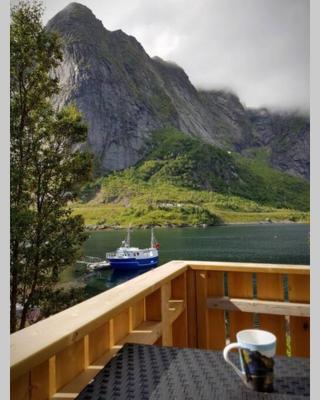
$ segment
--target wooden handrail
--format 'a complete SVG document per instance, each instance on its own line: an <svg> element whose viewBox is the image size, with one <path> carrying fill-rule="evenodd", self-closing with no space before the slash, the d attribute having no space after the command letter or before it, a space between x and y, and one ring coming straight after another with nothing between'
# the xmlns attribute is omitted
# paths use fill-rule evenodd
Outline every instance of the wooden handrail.
<svg viewBox="0 0 320 400"><path fill-rule="evenodd" d="M272 273L287 274L310 275L310 266L304 265L295 265L277 264L255 263L222 262L193 261L185 261L186 264L193 270L223 271L226 272L240 272L263 273Z"/></svg>
<svg viewBox="0 0 320 400"><path fill-rule="evenodd" d="M105 321L111 318L134 302L146 296L160 287L164 283L171 280L176 276L185 271L187 267L183 261L172 261L154 270L150 271L76 305L15 333L11 335L11 380L19 376L24 372L34 367L71 344L83 337L91 331L98 327Z"/></svg>

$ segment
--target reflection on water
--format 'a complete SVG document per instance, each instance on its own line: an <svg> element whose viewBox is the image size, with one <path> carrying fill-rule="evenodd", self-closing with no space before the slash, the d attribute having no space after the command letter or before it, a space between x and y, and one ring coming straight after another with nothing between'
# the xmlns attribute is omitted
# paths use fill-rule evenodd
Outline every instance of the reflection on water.
<svg viewBox="0 0 320 400"><path fill-rule="evenodd" d="M137 270L129 272L130 271L120 271L112 270L110 275L107 280L112 285L110 286L114 286L124 282L137 276L149 270L150 269L143 269Z"/></svg>
<svg viewBox="0 0 320 400"><path fill-rule="evenodd" d="M199 228L155 229L155 234L160 244L160 265L174 259L220 261L257 262L287 264L309 264L310 260L309 253L309 224L276 224L256 225L230 225L217 227ZM144 270L129 272L116 272L111 269L93 273L87 274L84 265L78 264L65 270L62 277L62 282L77 281L85 282L88 297L94 295L126 281L146 271ZM113 231L93 232L84 245L84 255L89 256L95 256L105 259L105 252L112 251L118 248L126 233L125 230ZM150 246L150 230L133 230L131 237L131 244L141 248Z"/></svg>

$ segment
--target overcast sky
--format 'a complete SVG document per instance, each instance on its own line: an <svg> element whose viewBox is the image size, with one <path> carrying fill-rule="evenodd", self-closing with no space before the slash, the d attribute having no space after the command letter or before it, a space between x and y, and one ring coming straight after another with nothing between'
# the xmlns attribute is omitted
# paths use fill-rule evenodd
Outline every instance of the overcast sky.
<svg viewBox="0 0 320 400"><path fill-rule="evenodd" d="M158 55L164 59L176 62L185 70L193 84L197 87L209 89L214 88L227 88L237 93L244 104L250 107L294 108L309 110L309 0L149 0L80 0L79 2L89 7L108 30L121 29L125 32L136 37L150 56ZM65 0L44 0L46 22L71 1Z"/></svg>

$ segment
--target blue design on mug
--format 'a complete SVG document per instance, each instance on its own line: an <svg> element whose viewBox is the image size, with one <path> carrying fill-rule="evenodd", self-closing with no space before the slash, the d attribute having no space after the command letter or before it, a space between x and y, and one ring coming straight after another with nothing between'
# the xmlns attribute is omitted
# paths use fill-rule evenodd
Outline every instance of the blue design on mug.
<svg viewBox="0 0 320 400"><path fill-rule="evenodd" d="M241 356L240 358L244 368L245 374L245 383L251 388L258 391L264 391L269 392L273 390L273 377L274 359L271 357L267 357L263 355L258 351L252 351L248 349L240 348L240 352Z"/></svg>
<svg viewBox="0 0 320 400"><path fill-rule="evenodd" d="M257 329L251 329L238 332L236 336L237 338L237 343L232 343L225 347L223 354L226 361L231 365L247 386L255 390L269 392L273 390L273 372L274 362L273 358L276 350L276 337L270 332ZM241 367L241 371L232 363L228 357L229 350L239 348L239 355Z"/></svg>

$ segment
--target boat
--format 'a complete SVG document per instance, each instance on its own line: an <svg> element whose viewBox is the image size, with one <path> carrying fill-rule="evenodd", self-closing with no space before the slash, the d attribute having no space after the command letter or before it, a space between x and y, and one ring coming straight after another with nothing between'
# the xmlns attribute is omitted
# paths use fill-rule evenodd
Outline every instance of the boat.
<svg viewBox="0 0 320 400"><path fill-rule="evenodd" d="M157 266L159 261L159 252L160 244L156 240L154 234L153 227L151 230L151 243L149 248L141 249L137 247L131 247L130 242L130 229L128 227L126 240L122 241L121 246L117 249L115 253L106 253L106 258L110 263L111 268L124 271L131 270L135 270L151 268Z"/></svg>

